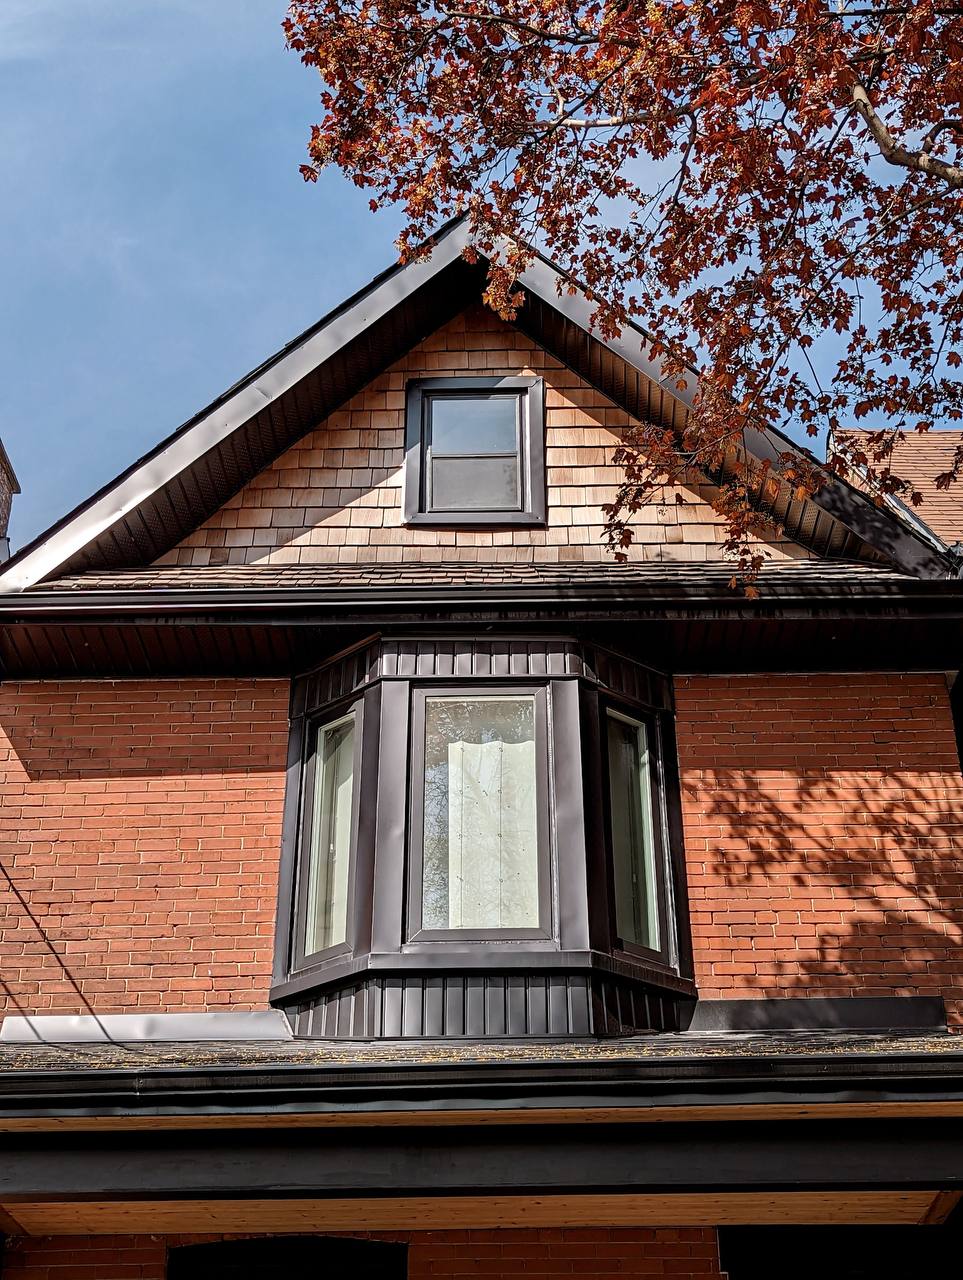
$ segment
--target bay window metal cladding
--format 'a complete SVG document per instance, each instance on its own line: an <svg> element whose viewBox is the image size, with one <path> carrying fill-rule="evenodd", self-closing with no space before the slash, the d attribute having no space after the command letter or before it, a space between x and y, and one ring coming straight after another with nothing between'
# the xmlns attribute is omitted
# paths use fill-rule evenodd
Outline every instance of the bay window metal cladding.
<svg viewBox="0 0 963 1280"><path fill-rule="evenodd" d="M670 688L667 677L590 642L555 637L403 639L376 636L294 682L273 1002L288 1013L298 1034L334 1038L591 1036L677 1028L695 998L688 933Z"/></svg>

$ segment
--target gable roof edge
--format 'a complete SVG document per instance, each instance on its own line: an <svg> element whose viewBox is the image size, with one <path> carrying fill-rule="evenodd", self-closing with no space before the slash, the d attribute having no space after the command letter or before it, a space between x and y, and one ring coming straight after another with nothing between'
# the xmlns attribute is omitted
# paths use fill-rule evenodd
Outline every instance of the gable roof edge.
<svg viewBox="0 0 963 1280"><path fill-rule="evenodd" d="M881 507L843 478L833 476L827 484L809 496L809 500L902 570L923 578L958 577L958 570L944 543L908 509L894 508L891 504ZM561 310L572 323L607 346L615 354L690 410L694 403L698 373L690 369L679 379L668 379L659 361L647 353L652 338L644 329L629 320L629 328L639 341L628 340L624 334L612 339L599 338L590 322L594 307L581 291L568 294L566 287L579 287L539 253L518 282L548 305ZM748 427L743 435L747 450L756 461L775 461L786 452L821 466L815 456L775 428Z"/></svg>
<svg viewBox="0 0 963 1280"><path fill-rule="evenodd" d="M446 224L432 239L431 256L389 268L249 374L135 463L8 560L0 573L0 593L19 592L47 578L120 522L311 372L461 258L469 242L467 218L461 217ZM834 477L808 499L902 571L924 578L956 577L960 573L955 559L921 522L891 508L882 508L845 480ZM688 410L693 406L698 374L694 369L681 379L667 379L660 362L649 354L651 336L631 321L624 333L613 339L602 339L592 325L594 307L580 287L537 251L517 283ZM774 428L750 428L743 434L748 453L759 462L788 453L817 462L811 453Z"/></svg>
<svg viewBox="0 0 963 1280"><path fill-rule="evenodd" d="M0 592L21 591L41 581L225 438L300 379L460 257L468 242L466 219L460 218L446 225L433 237L431 256L389 268L319 322L249 374L167 438L7 561L0 573Z"/></svg>

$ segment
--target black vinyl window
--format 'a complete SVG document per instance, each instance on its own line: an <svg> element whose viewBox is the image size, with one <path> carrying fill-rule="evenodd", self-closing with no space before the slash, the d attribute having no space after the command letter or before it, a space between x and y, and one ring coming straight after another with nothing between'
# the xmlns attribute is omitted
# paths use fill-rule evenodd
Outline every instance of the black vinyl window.
<svg viewBox="0 0 963 1280"><path fill-rule="evenodd" d="M462 524L544 523L545 511L542 385L540 379L512 378L421 379L408 384L405 495L405 516L407 523Z"/></svg>
<svg viewBox="0 0 963 1280"><path fill-rule="evenodd" d="M477 634L373 635L293 680L272 1001L290 1011L299 1035L365 1039L409 1035L550 1035L675 1025L675 1005L628 999L653 987L683 999L693 994L670 685L665 676L589 641L551 634ZM600 955L618 962L601 976Z"/></svg>

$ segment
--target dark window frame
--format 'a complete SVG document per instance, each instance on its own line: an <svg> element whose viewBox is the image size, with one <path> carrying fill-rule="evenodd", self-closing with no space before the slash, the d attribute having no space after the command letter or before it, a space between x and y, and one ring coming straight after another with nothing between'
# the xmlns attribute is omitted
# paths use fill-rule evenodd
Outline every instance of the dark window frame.
<svg viewBox="0 0 963 1280"><path fill-rule="evenodd" d="M676 950L671 941L676 927L671 909L671 870L666 847L666 792L661 765L662 747L660 716L649 709L615 698L603 698L598 700L601 722L599 728L600 764L602 775L602 791L604 802L604 833L606 848L610 935L613 951L676 968L671 958ZM612 835L611 766L608 754L608 720L609 716L644 727L648 751L648 774L649 802L652 806L652 859L656 875L656 909L660 947L650 947L621 936L619 929L619 903L617 899L615 848Z"/></svg>
<svg viewBox="0 0 963 1280"><path fill-rule="evenodd" d="M659 708L623 692L599 690L596 702L597 720L594 736L597 754L585 763L595 774L601 806L602 847L607 893L607 945L612 954L686 978L692 976L692 945L690 941L689 898L686 882L680 786L675 753L674 710ZM612 841L612 824L607 722L610 711L629 721L644 725L648 735L649 757L649 789L651 793L653 852L656 865L658 924L661 944L657 951L621 937L617 920L615 857ZM684 916L680 916L679 903L684 904Z"/></svg>
<svg viewBox="0 0 963 1280"><path fill-rule="evenodd" d="M409 787L405 931L406 944L469 944L475 942L512 945L517 942L555 942L555 916L553 894L556 861L553 836L554 801L549 743L551 735L550 683L496 682L482 678L454 682L434 680L429 683L410 682ZM427 929L422 925L424 849L424 803L426 703L430 697L480 699L487 696L534 697L539 927L526 929Z"/></svg>
<svg viewBox="0 0 963 1280"><path fill-rule="evenodd" d="M545 526L547 515L544 437L545 427L543 378L535 377L458 377L413 379L406 384L406 430L404 488L404 524L426 524L434 527L523 526L532 527ZM428 412L432 397L442 395L467 398L488 396L494 393L514 393L518 398L518 445L519 507L515 509L498 508L474 510L430 509L428 502L428 455L430 436Z"/></svg>
<svg viewBox="0 0 963 1280"><path fill-rule="evenodd" d="M293 906L291 924L289 973L296 974L309 971L353 953L356 943L355 923L359 830L360 826L364 729L363 698L354 696L317 709L304 717L301 729L301 754L294 863ZM314 797L318 778L318 740L320 731L351 717L354 735L352 759L351 836L348 854L347 894L345 941L310 952L305 949L307 930L307 903L313 830Z"/></svg>

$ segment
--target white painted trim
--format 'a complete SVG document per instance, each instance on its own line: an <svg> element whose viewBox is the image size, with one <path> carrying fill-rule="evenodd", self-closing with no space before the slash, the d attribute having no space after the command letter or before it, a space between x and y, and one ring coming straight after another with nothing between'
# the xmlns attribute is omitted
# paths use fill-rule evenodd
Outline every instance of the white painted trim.
<svg viewBox="0 0 963 1280"><path fill-rule="evenodd" d="M129 1014L6 1016L0 1026L0 1041L7 1043L54 1044L79 1043L144 1042L266 1041L293 1040L293 1034L286 1016L278 1010L255 1012L228 1011L224 1012Z"/></svg>

